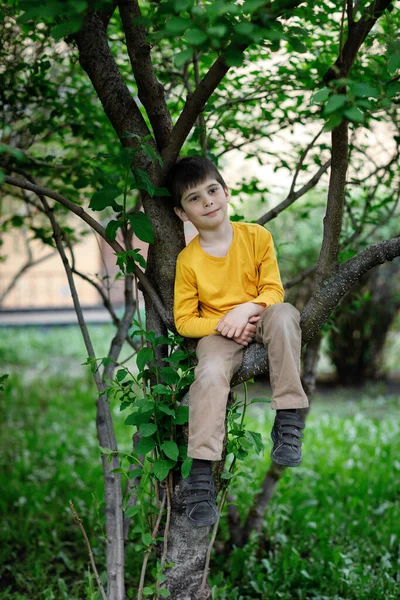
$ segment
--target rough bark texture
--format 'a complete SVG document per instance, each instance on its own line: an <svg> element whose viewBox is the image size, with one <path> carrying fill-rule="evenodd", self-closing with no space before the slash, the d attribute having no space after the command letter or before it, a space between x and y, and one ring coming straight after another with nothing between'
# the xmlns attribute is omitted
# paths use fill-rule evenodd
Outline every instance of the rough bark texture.
<svg viewBox="0 0 400 600"><path fill-rule="evenodd" d="M146 40L147 33L143 26L134 24L134 20L142 17L138 2L134 0L120 0L119 7L122 22L125 33L126 42L129 56L138 89L139 98L145 108L153 129L158 148L162 149L166 144L172 128L172 121L165 100L164 86L156 79L150 53L150 45Z"/></svg>
<svg viewBox="0 0 400 600"><path fill-rule="evenodd" d="M151 134L138 107L119 71L107 42L106 27L99 12L89 13L85 18L83 28L74 36L79 50L79 59L82 67L88 75L110 121L123 145L130 146L138 143L128 138L122 138L123 134L128 132L134 133L142 138ZM150 159L142 155L136 155L136 166L146 169L150 164Z"/></svg>
<svg viewBox="0 0 400 600"><path fill-rule="evenodd" d="M342 226L343 210L345 195L345 188L348 163L348 124L345 119L341 124L332 131L332 162L326 213L324 219L324 224L323 239L316 274L316 286L319 286L328 276L332 274L336 265L339 246L340 235Z"/></svg>
<svg viewBox="0 0 400 600"><path fill-rule="evenodd" d="M165 570L167 588L171 592L171 597L175 600L208 600L211 591L207 588L203 596L199 594L207 551L209 528L194 528L189 522L185 514L186 502L186 495L180 485L175 487L172 499L172 507L166 563L174 563L174 567Z"/></svg>

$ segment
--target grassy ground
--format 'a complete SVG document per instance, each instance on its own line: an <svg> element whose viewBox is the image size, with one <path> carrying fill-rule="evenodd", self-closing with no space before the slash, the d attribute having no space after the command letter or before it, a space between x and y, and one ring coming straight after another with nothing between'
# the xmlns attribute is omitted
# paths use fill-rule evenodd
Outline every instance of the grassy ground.
<svg viewBox="0 0 400 600"><path fill-rule="evenodd" d="M400 574L400 457L400 403L398 394L387 395L384 387L374 386L360 392L335 391L316 399L307 425L304 461L301 467L286 471L267 510L261 546L254 539L243 549L234 549L229 557L215 554L211 567L214 600L314 599L375 600L398 598ZM68 508L68 500L72 499L91 539L98 567L104 571L104 526L101 471L94 421L96 395L86 367L80 367L86 356L75 327L48 331L10 331L0 338L0 360L4 371L11 374L5 393L0 395L0 539L0 600L97 600L98 594L89 569L86 549ZM272 422L271 410L255 404L248 418L248 428L262 432L266 447L265 457L250 455L241 469L252 475L253 483L241 477L233 486L240 513L244 518L268 465L269 433ZM128 587L137 588L140 557L128 552ZM129 446L131 432L116 408L114 412L117 434L124 448ZM93 336L100 356L106 352L105 340L111 331L106 328L93 328ZM227 537L226 519L222 519L220 540Z"/></svg>

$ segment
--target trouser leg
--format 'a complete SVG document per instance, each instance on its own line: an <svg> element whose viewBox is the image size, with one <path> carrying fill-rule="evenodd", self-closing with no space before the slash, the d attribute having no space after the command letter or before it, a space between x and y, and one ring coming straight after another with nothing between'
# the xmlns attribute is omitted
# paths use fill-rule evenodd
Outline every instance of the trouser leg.
<svg viewBox="0 0 400 600"><path fill-rule="evenodd" d="M222 456L222 449L225 432L225 421L227 400L230 390L230 382L233 375L239 368L242 361L243 347L230 339L217 335L211 335L203 338L199 341L196 351L198 360L198 364L195 370L195 380L190 389L189 396L189 429L188 456L194 458L213 461L220 460Z"/></svg>
<svg viewBox="0 0 400 600"><path fill-rule="evenodd" d="M300 376L301 335L300 322L300 315L297 309L288 302L271 306L263 312L257 326L256 341L267 347L269 363L270 379L272 390L272 409L287 409L304 408L308 406L308 400L301 383Z"/></svg>

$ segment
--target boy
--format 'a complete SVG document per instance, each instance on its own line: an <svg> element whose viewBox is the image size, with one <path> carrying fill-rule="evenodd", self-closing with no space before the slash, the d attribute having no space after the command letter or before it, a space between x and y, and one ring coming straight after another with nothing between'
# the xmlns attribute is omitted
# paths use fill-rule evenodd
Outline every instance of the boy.
<svg viewBox="0 0 400 600"><path fill-rule="evenodd" d="M195 370L195 380L190 389L190 402L188 456L194 459L191 472L187 481L188 497L186 514L194 526L209 526L216 522L218 515L215 499L211 462L221 460L223 442L225 433L225 413L231 378L241 365L244 348L254 340L268 347L269 363L272 392L272 407L277 413L271 436L273 441L272 460L279 465L296 466L301 463L301 441L304 424L296 409L308 407L308 401L302 387L299 374L301 339L298 310L283 301L284 296L271 235L261 225L230 222L226 206L230 200L228 188L219 172L210 160L198 155L180 159L170 171L167 184L175 205L174 211L183 222L190 221L200 232L179 255L176 267L174 317L178 332L185 337L201 338L197 346L198 365Z"/></svg>

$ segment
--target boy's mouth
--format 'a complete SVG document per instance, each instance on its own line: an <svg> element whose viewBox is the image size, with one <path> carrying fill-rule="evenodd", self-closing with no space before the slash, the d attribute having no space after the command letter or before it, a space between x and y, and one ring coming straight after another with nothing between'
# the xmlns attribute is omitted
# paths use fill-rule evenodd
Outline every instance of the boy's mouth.
<svg viewBox="0 0 400 600"><path fill-rule="evenodd" d="M205 216L211 216L218 212L219 211L219 207L218 209L215 209L215 210L208 213L207 212Z"/></svg>

